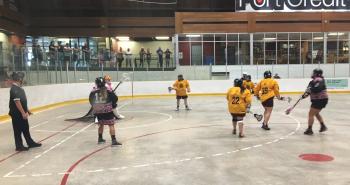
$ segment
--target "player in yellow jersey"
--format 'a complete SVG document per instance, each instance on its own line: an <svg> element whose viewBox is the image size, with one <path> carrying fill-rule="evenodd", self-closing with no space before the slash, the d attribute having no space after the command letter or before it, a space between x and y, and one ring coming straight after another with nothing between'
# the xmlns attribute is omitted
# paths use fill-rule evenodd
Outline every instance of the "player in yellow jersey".
<svg viewBox="0 0 350 185"><path fill-rule="evenodd" d="M172 89L176 91L176 95L177 103L176 111L179 111L180 100L183 99L185 104L186 110L191 110L191 109L188 104L188 97L187 93L191 93L189 81L184 79L183 75L178 75L178 80L176 80L174 84Z"/></svg>
<svg viewBox="0 0 350 185"><path fill-rule="evenodd" d="M249 90L244 88L243 85L243 81L240 79L235 79L234 83L234 87L230 88L227 93L228 109L232 116L233 130L232 134L236 135L236 131L237 123L239 124L239 137L242 138L244 137L243 130L243 120L247 112L249 112L250 106L252 100L250 91Z"/></svg>
<svg viewBox="0 0 350 185"><path fill-rule="evenodd" d="M252 93L254 92L255 85L254 84L251 80L251 75L247 75L245 80L243 82L243 87L247 89Z"/></svg>
<svg viewBox="0 0 350 185"><path fill-rule="evenodd" d="M264 74L264 79L259 82L256 87L254 91L255 96L261 101L264 108L265 109L264 114L264 121L261 127L265 130L270 130L268 123L273 109L274 103L274 98L276 97L280 100L284 100L284 98L280 96L279 90L279 86L276 80L272 79L272 73L269 71L265 71Z"/></svg>

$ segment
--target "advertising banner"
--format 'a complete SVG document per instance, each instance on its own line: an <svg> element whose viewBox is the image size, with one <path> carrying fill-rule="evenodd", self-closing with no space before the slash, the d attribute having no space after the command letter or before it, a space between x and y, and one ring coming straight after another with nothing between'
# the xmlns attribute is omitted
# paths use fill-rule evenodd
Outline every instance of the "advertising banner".
<svg viewBox="0 0 350 185"><path fill-rule="evenodd" d="M259 11L268 12L288 12L319 11L350 11L350 0L236 0L235 10L238 12L255 12Z"/></svg>

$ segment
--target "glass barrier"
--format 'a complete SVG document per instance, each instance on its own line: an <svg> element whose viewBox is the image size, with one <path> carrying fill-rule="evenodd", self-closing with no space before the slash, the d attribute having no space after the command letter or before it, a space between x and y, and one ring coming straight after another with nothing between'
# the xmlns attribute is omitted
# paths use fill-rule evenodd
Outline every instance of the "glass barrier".
<svg viewBox="0 0 350 185"><path fill-rule="evenodd" d="M89 51L83 51L76 49L67 48L63 52L55 51L43 52L41 48L23 47L16 50L2 50L0 53L0 77L1 87L6 87L11 75L12 71L23 71L26 75L26 85L40 85L51 84L74 83L93 82L97 76L110 75L116 81L120 78L123 73L133 72L137 73L138 80L144 81L149 80L164 80L161 76L163 72L174 72L177 67L172 54L157 55L138 55L104 52L100 52L96 55L92 55Z"/></svg>

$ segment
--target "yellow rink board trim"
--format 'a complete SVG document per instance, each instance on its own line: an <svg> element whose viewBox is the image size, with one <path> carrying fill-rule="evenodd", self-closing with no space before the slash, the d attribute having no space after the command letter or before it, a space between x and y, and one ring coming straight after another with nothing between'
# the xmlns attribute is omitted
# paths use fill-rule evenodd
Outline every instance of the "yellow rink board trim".
<svg viewBox="0 0 350 185"><path fill-rule="evenodd" d="M88 99L77 99L79 100L74 100L61 102L47 105L33 108L33 109L29 110L34 113L42 112L43 111L56 108L75 104L86 103L88 102ZM176 96L173 94L156 94L154 95L145 95L125 96L119 96L119 100L124 100L133 98L136 99L155 98L167 98ZM192 93L194 94L190 94L190 96L224 96L227 94L225 93ZM9 121L11 119L9 115L0 115L0 123ZM349 94L350 92L350 91L328 91L328 93L335 94ZM303 92L281 92L281 94L301 94L305 92Z"/></svg>

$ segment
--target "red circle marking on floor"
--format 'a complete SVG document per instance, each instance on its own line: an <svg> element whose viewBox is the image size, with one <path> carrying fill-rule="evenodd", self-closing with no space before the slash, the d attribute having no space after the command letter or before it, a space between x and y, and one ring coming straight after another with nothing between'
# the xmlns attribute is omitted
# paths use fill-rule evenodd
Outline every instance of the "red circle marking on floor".
<svg viewBox="0 0 350 185"><path fill-rule="evenodd" d="M320 162L326 162L333 161L334 159L334 157L328 155L318 154L303 154L299 156L301 159L309 161Z"/></svg>

